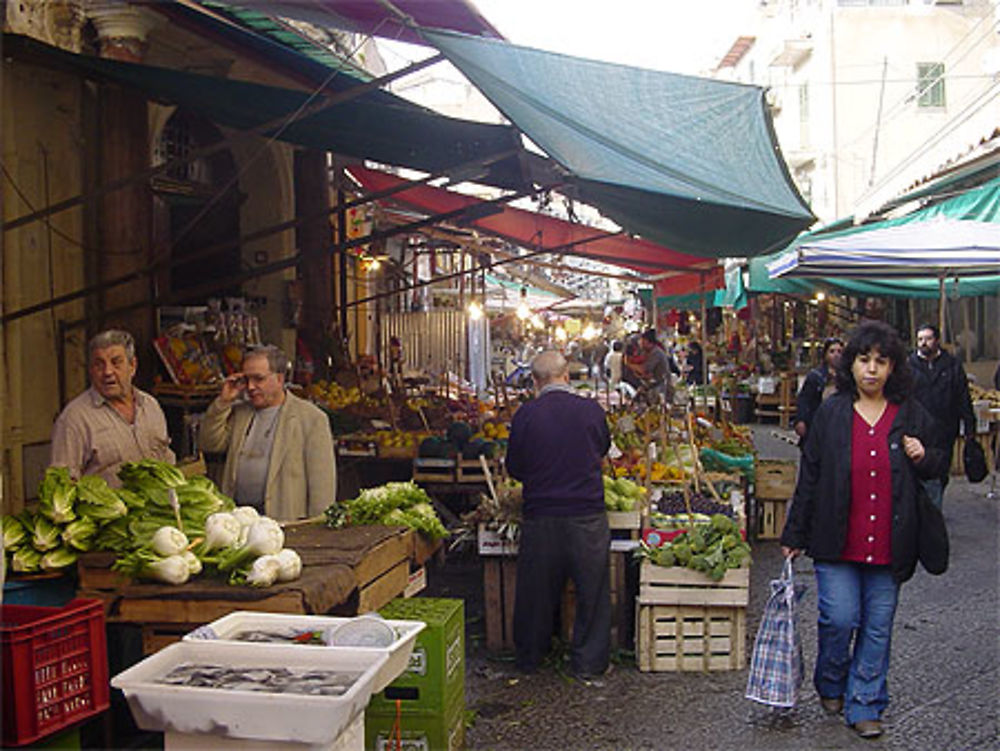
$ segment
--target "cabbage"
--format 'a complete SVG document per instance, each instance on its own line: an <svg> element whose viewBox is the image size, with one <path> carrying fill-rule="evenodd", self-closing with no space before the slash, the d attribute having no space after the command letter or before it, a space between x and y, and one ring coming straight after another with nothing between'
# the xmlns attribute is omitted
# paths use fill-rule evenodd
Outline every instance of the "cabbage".
<svg viewBox="0 0 1000 751"><path fill-rule="evenodd" d="M77 517L74 511L74 504L77 498L77 489L71 478L68 468L64 467L50 467L46 471L39 488L39 512L53 522L61 524L70 522Z"/></svg>
<svg viewBox="0 0 1000 751"><path fill-rule="evenodd" d="M62 569L74 565L78 557L78 553L65 546L61 546L53 550L47 552L41 557L40 566L44 571L52 571Z"/></svg>
<svg viewBox="0 0 1000 751"><path fill-rule="evenodd" d="M81 516L90 517L99 523L108 522L126 515L128 511L127 506L115 492L110 488L102 477L94 475L85 475L77 481L77 510Z"/></svg>
<svg viewBox="0 0 1000 751"><path fill-rule="evenodd" d="M94 538L98 530L97 524L90 517L83 517L72 522L64 528L61 535L63 543L79 551L89 551L93 546Z"/></svg>
<svg viewBox="0 0 1000 751"><path fill-rule="evenodd" d="M21 548L14 552L11 561L11 567L14 572L31 573L39 571L43 554L31 547L25 547Z"/></svg>
<svg viewBox="0 0 1000 751"><path fill-rule="evenodd" d="M34 516L33 534L31 542L33 547L40 552L44 552L56 548L60 543L60 528L52 524L48 519L43 516Z"/></svg>
<svg viewBox="0 0 1000 751"><path fill-rule="evenodd" d="M2 520L3 546L4 550L11 552L17 549L28 540L29 534L22 523L16 516L10 515L3 515Z"/></svg>

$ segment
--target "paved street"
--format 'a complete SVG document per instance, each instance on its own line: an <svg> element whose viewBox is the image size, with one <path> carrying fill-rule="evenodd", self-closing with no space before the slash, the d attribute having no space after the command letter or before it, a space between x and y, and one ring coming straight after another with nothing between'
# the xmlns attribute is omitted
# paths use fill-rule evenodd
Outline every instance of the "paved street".
<svg viewBox="0 0 1000 751"><path fill-rule="evenodd" d="M800 612L807 672L801 705L789 715L775 717L742 697L748 671L706 673L639 673L631 654L621 656L610 675L591 686L578 683L553 666L527 678L517 674L509 661L490 656L483 647L481 576L475 554L450 559L444 569L431 572L430 595L467 597L468 634L467 701L471 726L466 734L468 749L722 749L851 749L855 748L964 750L1000 749L998 738L998 644L998 501L987 498L990 479L975 487L957 478L947 492L945 510L951 537L951 567L945 576L933 577L920 570L903 588L895 626L890 677L891 704L884 718L887 732L879 741L861 741L838 720L824 715L811 688L810 676L815 657L815 591L810 560L802 559L796 569L810 585ZM777 542L759 542L755 547L747 625L749 654L764 602L768 580L780 574L781 560ZM798 450L777 438L773 426L757 426L757 443L761 458L794 458Z"/></svg>

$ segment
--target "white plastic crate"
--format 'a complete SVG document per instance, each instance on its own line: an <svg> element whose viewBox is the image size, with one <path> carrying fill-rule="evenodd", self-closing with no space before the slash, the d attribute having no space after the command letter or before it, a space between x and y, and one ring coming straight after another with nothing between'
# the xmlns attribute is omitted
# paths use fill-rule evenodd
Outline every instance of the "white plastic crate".
<svg viewBox="0 0 1000 751"><path fill-rule="evenodd" d="M123 691L137 725L144 730L172 733L213 735L283 743L330 744L337 740L369 703L376 676L388 658L385 653L372 650L276 648L264 649L258 644L190 640L172 644L114 677L110 685ZM358 676L348 690L340 696L320 696L272 693L169 685L157 682L184 663L208 664L226 667L313 669L358 672Z"/></svg>
<svg viewBox="0 0 1000 751"><path fill-rule="evenodd" d="M346 650L385 654L388 659L377 673L372 691L376 694L405 672L418 634L427 626L422 621L385 620L397 633L397 640L387 648L346 647L239 641L236 636L250 630L303 633L312 631L321 632L328 636L335 628L354 619L343 617L314 616L247 611L236 611L193 631L183 637L183 641L212 640L244 644L271 649Z"/></svg>

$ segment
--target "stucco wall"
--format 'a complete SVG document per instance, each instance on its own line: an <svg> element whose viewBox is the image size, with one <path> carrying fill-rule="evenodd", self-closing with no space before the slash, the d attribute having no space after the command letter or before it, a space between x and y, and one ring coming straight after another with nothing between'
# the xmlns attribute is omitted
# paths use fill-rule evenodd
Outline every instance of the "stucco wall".
<svg viewBox="0 0 1000 751"><path fill-rule="evenodd" d="M80 117L82 86L76 77L6 59L2 64L2 160L6 173L3 179L5 221L21 216L37 208L77 195L82 189L80 149L84 140ZM75 302L13 322L3 328L2 446L8 461L4 477L4 496L16 509L24 494L22 446L47 442L53 420L60 410L58 322L83 318L83 303ZM10 312L81 287L84 283L84 251L78 243L83 236L81 209L73 209L56 214L47 222L35 222L5 234L2 288L4 312ZM85 334L77 328L66 336L66 392L70 397L83 389L86 380L82 342Z"/></svg>

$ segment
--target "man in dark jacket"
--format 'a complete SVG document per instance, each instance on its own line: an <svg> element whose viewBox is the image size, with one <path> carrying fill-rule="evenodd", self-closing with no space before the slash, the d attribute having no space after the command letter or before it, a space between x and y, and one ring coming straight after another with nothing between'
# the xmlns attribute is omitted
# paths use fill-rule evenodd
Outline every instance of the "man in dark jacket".
<svg viewBox="0 0 1000 751"><path fill-rule="evenodd" d="M512 419L506 462L509 474L523 483L523 518L517 568L514 621L514 636L517 666L528 673L536 669L549 650L557 611L567 576L575 582L576 607L571 652L571 671L585 681L608 670L611 618L609 572L610 533L605 509L601 463L610 446L610 434L603 408L596 401L579 396L570 389L566 358L556 351L544 351L531 362L537 398L522 405Z"/></svg>
<svg viewBox="0 0 1000 751"><path fill-rule="evenodd" d="M917 329L917 350L908 358L913 377L913 397L920 402L936 421L938 428L933 437L935 446L944 450L950 462L955 441L958 435L960 421L965 427L965 436L975 436L976 421L969 393L967 376L960 362L940 347L940 333L934 325L922 324ZM928 480L924 484L931 501L940 508L943 501L943 493L949 479L950 464L946 464L938 477Z"/></svg>

